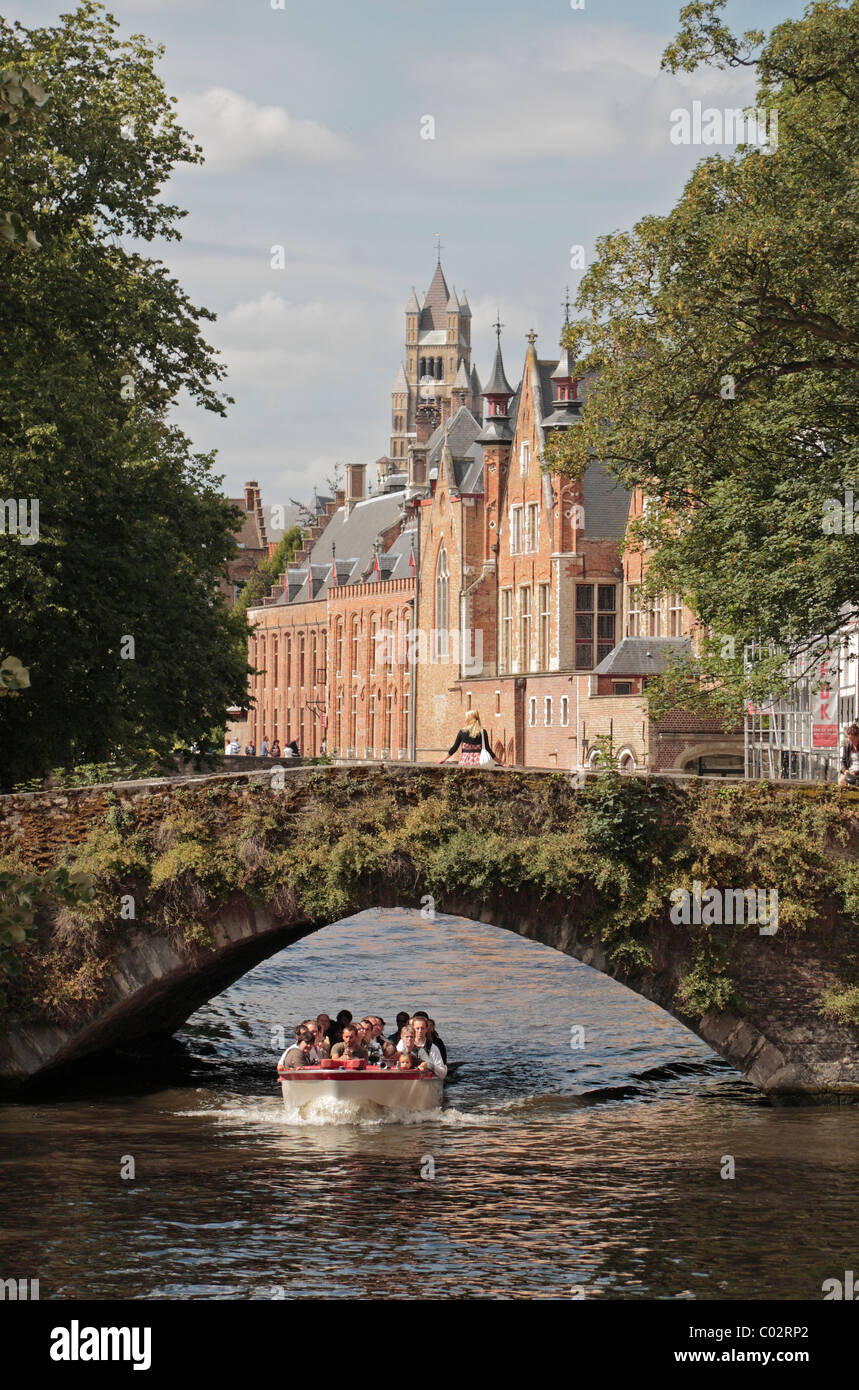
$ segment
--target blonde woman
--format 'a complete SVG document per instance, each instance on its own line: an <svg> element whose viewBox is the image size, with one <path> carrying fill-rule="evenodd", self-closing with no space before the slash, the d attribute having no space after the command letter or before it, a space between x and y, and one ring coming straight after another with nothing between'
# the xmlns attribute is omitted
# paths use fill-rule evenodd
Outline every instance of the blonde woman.
<svg viewBox="0 0 859 1390"><path fill-rule="evenodd" d="M487 733L482 726L479 712L473 709L466 710L464 725L458 733L455 741L445 758L440 760L440 764L446 762L459 749L459 765L479 765L481 757L481 753L484 749L494 761Z"/></svg>

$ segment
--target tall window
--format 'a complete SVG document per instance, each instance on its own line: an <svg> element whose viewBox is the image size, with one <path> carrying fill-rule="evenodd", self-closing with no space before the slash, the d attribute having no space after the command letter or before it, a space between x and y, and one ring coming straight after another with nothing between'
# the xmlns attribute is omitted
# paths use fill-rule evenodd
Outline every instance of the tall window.
<svg viewBox="0 0 859 1390"><path fill-rule="evenodd" d="M644 635L642 624L642 611L640 605L640 585L629 585L628 590L628 607L627 636L636 637Z"/></svg>
<svg viewBox="0 0 859 1390"><path fill-rule="evenodd" d="M521 550L522 512L522 507L513 507L510 511L510 554L518 554Z"/></svg>
<svg viewBox="0 0 859 1390"><path fill-rule="evenodd" d="M500 665L502 671L510 671L512 653L511 649L512 631L512 589L502 589L501 594L500 652Z"/></svg>
<svg viewBox="0 0 859 1390"><path fill-rule="evenodd" d="M535 727L537 722L537 701L536 697L530 697L529 702L529 727Z"/></svg>
<svg viewBox="0 0 859 1390"><path fill-rule="evenodd" d="M378 637L378 629L379 625L377 616L373 615L370 622L370 638L369 669L371 675L375 673L377 659Z"/></svg>
<svg viewBox="0 0 859 1390"><path fill-rule="evenodd" d="M682 611L683 605L681 593L669 594L668 603L668 635L674 637L680 637L682 633Z"/></svg>
<svg viewBox="0 0 859 1390"><path fill-rule="evenodd" d="M553 716L552 703L552 696L546 696L544 702L544 724L548 727L552 725Z"/></svg>
<svg viewBox="0 0 859 1390"><path fill-rule="evenodd" d="M314 631L310 636L310 685L316 684L317 680L317 643L316 634Z"/></svg>
<svg viewBox="0 0 859 1390"><path fill-rule="evenodd" d="M335 718L335 727L334 731L335 745L338 753L342 753L342 737L343 699L342 692L338 692L336 701Z"/></svg>
<svg viewBox="0 0 859 1390"><path fill-rule="evenodd" d="M368 742L371 756L375 756L376 728L376 692L372 691L369 697L368 726Z"/></svg>
<svg viewBox="0 0 859 1390"><path fill-rule="evenodd" d="M615 646L616 612L616 585L579 584L576 589L575 665L577 670L590 670L607 656Z"/></svg>
<svg viewBox="0 0 859 1390"><path fill-rule="evenodd" d="M394 631L394 616L390 611L386 617L385 638L387 649L387 665L389 677L393 677L394 673L395 663L396 635Z"/></svg>
<svg viewBox="0 0 859 1390"><path fill-rule="evenodd" d="M298 681L299 687L303 689L305 685L305 645L306 641L304 633L299 636L298 643Z"/></svg>
<svg viewBox="0 0 859 1390"><path fill-rule="evenodd" d="M550 622L550 585L542 584L539 588L538 670L548 670L549 660Z"/></svg>
<svg viewBox="0 0 859 1390"><path fill-rule="evenodd" d="M526 441L522 441L520 445L520 475L524 476L528 473L530 465L531 449L530 443Z"/></svg>
<svg viewBox="0 0 859 1390"><path fill-rule="evenodd" d="M561 696L560 722L562 726L569 726L569 696Z"/></svg>
<svg viewBox="0 0 859 1390"><path fill-rule="evenodd" d="M385 745L389 752L389 756L393 756L394 712L394 692L392 689L387 692L386 701L385 724Z"/></svg>
<svg viewBox="0 0 859 1390"><path fill-rule="evenodd" d="M279 643L276 637L273 640L273 685L276 690L278 687L279 665Z"/></svg>
<svg viewBox="0 0 859 1390"><path fill-rule="evenodd" d="M408 749L409 733L410 689L406 687L403 694L403 700L401 712L402 734L400 745L403 749Z"/></svg>
<svg viewBox="0 0 859 1390"><path fill-rule="evenodd" d="M531 671L531 590L529 586L522 586L519 591L520 597L519 663L519 668L521 672Z"/></svg>
<svg viewBox="0 0 859 1390"><path fill-rule="evenodd" d="M661 609L659 600L655 599L652 603L649 615L649 630L648 635L652 637L661 637Z"/></svg>
<svg viewBox="0 0 859 1390"><path fill-rule="evenodd" d="M356 689L352 695L351 705L350 726L350 736L349 741L353 751L356 749L357 742L358 720L358 693Z"/></svg>
<svg viewBox="0 0 859 1390"><path fill-rule="evenodd" d="M525 552L536 552L538 548L538 503L529 503L526 509L526 519Z"/></svg>
<svg viewBox="0 0 859 1390"><path fill-rule="evenodd" d="M338 620L336 630L335 649L336 671L338 675L342 673L343 667L344 641L344 625L342 620Z"/></svg>
<svg viewBox="0 0 859 1390"><path fill-rule="evenodd" d="M448 558L446 549L443 545L437 560L435 592L436 660L447 661L449 652L449 575Z"/></svg>
<svg viewBox="0 0 859 1390"><path fill-rule="evenodd" d="M357 618L353 618L352 625L352 672L353 676L357 676L359 672L359 626Z"/></svg>

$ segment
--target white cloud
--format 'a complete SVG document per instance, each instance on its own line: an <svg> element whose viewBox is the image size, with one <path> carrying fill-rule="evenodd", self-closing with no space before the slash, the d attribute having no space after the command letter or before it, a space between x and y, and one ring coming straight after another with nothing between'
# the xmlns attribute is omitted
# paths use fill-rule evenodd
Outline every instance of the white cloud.
<svg viewBox="0 0 859 1390"><path fill-rule="evenodd" d="M254 162L277 160L327 164L344 159L351 149L347 143L318 121L293 117L283 107L274 105L260 106L230 88L214 86L200 93L186 92L179 96L177 112L180 122L204 148L208 168L219 170L235 168Z"/></svg>

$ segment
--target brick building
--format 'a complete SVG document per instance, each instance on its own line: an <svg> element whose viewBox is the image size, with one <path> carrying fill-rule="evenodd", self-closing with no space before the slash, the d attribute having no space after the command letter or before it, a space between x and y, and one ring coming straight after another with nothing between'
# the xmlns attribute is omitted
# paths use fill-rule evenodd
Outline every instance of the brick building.
<svg viewBox="0 0 859 1390"><path fill-rule="evenodd" d="M406 353L393 390L390 454L377 461L378 493L367 496L366 464L347 465L346 489L320 503L305 546L261 607L254 610L249 662L261 673L253 679L249 742L296 740L307 756L325 750L340 757L440 759L448 749L468 707L478 707L497 755L510 763L570 770L592 764L601 735L609 735L625 770L650 767L725 770L738 753L737 739L680 713L656 732L648 724L645 684L694 635L694 617L677 595L645 606L640 596L646 557L623 545L627 523L644 505L640 495L625 492L600 461L591 461L580 480L547 472L542 463L550 434L576 427L589 382L576 380L566 350L551 360L538 358L535 333L529 333L520 382L514 390L505 375L499 322L493 370L483 391L470 359L470 312L465 298L449 293L440 262L422 302L413 291L406 310Z"/></svg>

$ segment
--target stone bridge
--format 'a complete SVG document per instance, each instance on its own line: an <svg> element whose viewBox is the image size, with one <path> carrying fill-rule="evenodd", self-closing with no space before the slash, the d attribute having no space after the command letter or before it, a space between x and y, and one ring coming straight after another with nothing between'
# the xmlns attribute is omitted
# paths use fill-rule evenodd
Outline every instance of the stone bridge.
<svg viewBox="0 0 859 1390"><path fill-rule="evenodd" d="M574 957L661 1006L772 1098L833 1101L859 1098L859 957L858 952L859 798L830 790L692 782L677 785L607 774L578 787L560 773L375 763L135 783L0 797L0 869L45 873L64 863L90 875L92 898L73 904L43 901L7 981L0 1021L0 1084L9 1089L89 1056L170 1035L198 1008L259 962L333 921L371 907L418 907L430 894L438 911L509 929ZM705 887L779 890L779 930L769 935L757 925L672 922L671 891L697 882Z"/></svg>

